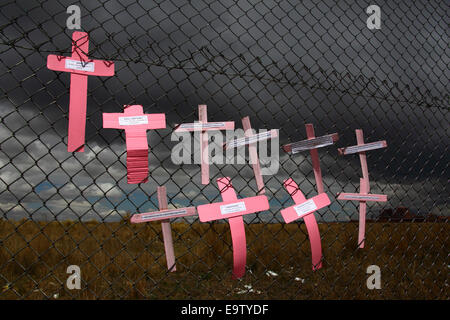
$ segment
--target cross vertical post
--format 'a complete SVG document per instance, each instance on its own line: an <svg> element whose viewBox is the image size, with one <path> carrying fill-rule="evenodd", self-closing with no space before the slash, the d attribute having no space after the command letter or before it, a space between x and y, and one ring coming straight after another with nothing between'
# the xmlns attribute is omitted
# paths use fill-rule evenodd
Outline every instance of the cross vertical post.
<svg viewBox="0 0 450 320"><path fill-rule="evenodd" d="M387 200L387 195L370 194L370 185L367 161L365 152L368 151L387 147L386 140L369 143L364 143L363 132L360 128L355 130L357 141L357 145L338 149L339 155L344 155L358 153L360 159L362 174L363 178L360 178L360 193L339 193L337 199L340 200L344 200L359 201L359 220L358 243L358 248L364 248L365 242L365 229L366 221L367 201L386 202Z"/></svg>
<svg viewBox="0 0 450 320"><path fill-rule="evenodd" d="M168 209L166 187L164 186L159 186L157 190L159 211L132 215L130 222L133 223L141 223L153 221L161 221L161 225L166 257L167 267L170 272L176 271L175 257L174 250L170 219L197 215L195 207L178 208L174 209Z"/></svg>
<svg viewBox="0 0 450 320"><path fill-rule="evenodd" d="M224 148L228 149L245 145L248 145L249 151L249 159L252 166L256 182L257 188L258 189L257 194L265 194L265 188L264 181L262 176L260 163L259 161L256 143L260 141L266 140L274 138L278 136L278 131L274 129L269 131L257 134L254 134L251 126L249 117L247 116L242 119L242 123L245 137L243 138L235 139L224 144Z"/></svg>
<svg viewBox="0 0 450 320"><path fill-rule="evenodd" d="M267 197L263 195L242 199L238 199L236 194L233 188L229 176L217 179L218 186L222 196L223 202L201 205L197 207L200 221L205 222L223 219L228 219L231 233L233 248L233 279L241 278L245 274L246 256L246 247L245 228L243 219L243 215L264 211L269 209L269 203Z"/></svg>
<svg viewBox="0 0 450 320"><path fill-rule="evenodd" d="M83 152L85 144L86 115L87 103L87 90L88 76L110 76L114 75L114 63L109 61L97 60L89 59L87 55L89 48L89 38L87 33L77 31L72 34L72 56L68 57L55 55L49 55L47 58L47 68L53 70L67 72L71 73L70 80L69 124L68 127L68 152Z"/></svg>
<svg viewBox="0 0 450 320"><path fill-rule="evenodd" d="M219 130L234 130L234 121L228 122L208 122L207 117L207 105L199 105L198 108L199 118L199 122L191 123L187 123L176 125L175 132L185 132L189 131L200 132L200 147L201 169L201 183L205 185L209 183L210 179L209 170L209 147L208 149L209 140L208 131Z"/></svg>
<svg viewBox="0 0 450 320"><path fill-rule="evenodd" d="M125 130L127 153L127 180L128 184L134 184L143 183L148 181L148 144L146 131L152 129L162 129L166 127L165 114L144 114L142 105L125 105L123 113L103 113L103 127L108 128L121 129Z"/></svg>

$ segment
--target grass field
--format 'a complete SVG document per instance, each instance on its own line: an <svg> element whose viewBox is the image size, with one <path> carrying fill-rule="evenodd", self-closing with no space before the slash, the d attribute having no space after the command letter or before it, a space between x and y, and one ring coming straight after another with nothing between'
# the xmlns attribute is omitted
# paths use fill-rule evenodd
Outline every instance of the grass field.
<svg viewBox="0 0 450 320"><path fill-rule="evenodd" d="M133 225L126 221L116 223L78 222L50 223L26 221L14 222L0 220L0 299L16 299L20 297L28 299L93 299L97 298L128 299L449 299L449 227L447 223L368 223L366 249L356 249L357 223L336 223L320 224L324 257L324 267L312 273L308 240L304 224L254 224L246 226L248 251L246 275L241 281L231 280L232 258L231 242L228 224L197 224L172 223L177 261L177 272L167 273L160 223ZM81 269L82 290L68 290L65 285L68 275L65 269L70 265L79 265ZM373 263L381 268L381 290L368 290L366 268ZM270 276L265 273L270 270L277 274Z"/></svg>

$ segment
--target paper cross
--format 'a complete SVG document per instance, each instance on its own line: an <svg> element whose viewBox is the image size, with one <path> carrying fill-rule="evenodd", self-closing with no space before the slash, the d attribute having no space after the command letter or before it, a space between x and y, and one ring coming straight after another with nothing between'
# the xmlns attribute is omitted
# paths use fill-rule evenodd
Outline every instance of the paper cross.
<svg viewBox="0 0 450 320"><path fill-rule="evenodd" d="M199 118L199 122L191 123L180 124L176 126L175 132L200 131L200 147L201 169L201 184L209 184L210 177L209 176L209 157L208 140L209 140L207 131L216 130L234 130L234 121L226 122L207 122L207 105L198 105Z"/></svg>
<svg viewBox="0 0 450 320"><path fill-rule="evenodd" d="M274 138L278 136L278 132L274 129L263 133L254 134L250 123L249 116L242 118L242 122L245 136L244 138L235 139L224 144L225 149L228 149L238 147L245 145L249 145L249 151L250 163L252 163L253 169L258 190L258 194L265 194L265 188L258 156L256 142L266 140Z"/></svg>
<svg viewBox="0 0 450 320"><path fill-rule="evenodd" d="M339 138L337 133L316 137L315 136L314 128L312 124L305 124L308 139L297 142L283 146L284 152L290 152L293 154L300 153L298 152L309 150L310 152L316 183L318 193L324 193L324 189L323 185L322 176L319 160L318 152L317 148L328 146L334 144Z"/></svg>
<svg viewBox="0 0 450 320"><path fill-rule="evenodd" d="M70 87L69 120L68 131L68 152L83 152L85 143L86 112L87 96L87 90L88 76L110 76L114 75L114 63L109 61L97 60L92 60L87 57L89 46L89 41L88 34L84 32L75 31L72 36L72 56L68 57L55 55L49 55L47 58L47 68L56 71L71 72Z"/></svg>
<svg viewBox="0 0 450 320"><path fill-rule="evenodd" d="M386 141L380 141L364 144L363 132L361 129L357 129L356 131L357 145L344 148L339 148L338 151L340 155L344 155L358 153L360 158L363 178L360 179L360 193L340 193L337 198L339 200L346 200L359 201L359 227L358 242L359 248L364 248L365 236L366 212L367 208L366 201L387 202L387 195L369 194L370 188L368 169L365 151L388 147Z"/></svg>
<svg viewBox="0 0 450 320"><path fill-rule="evenodd" d="M245 274L246 256L246 246L245 229L243 219L243 215L264 211L269 209L269 203L267 197L263 195L242 199L238 199L234 190L231 184L230 178L226 177L217 179L218 186L222 196L223 202L201 205L197 207L200 221L205 222L223 219L228 219L231 233L233 248L233 279L241 278Z"/></svg>
<svg viewBox="0 0 450 320"><path fill-rule="evenodd" d="M159 207L160 211L138 214L133 215L130 220L131 223L139 223L162 220L161 224L168 270L171 272L176 271L175 259L173 242L171 228L169 219L196 215L196 211L195 207L178 208L174 209L168 209L166 190L166 187L162 186L157 189Z"/></svg>
<svg viewBox="0 0 450 320"><path fill-rule="evenodd" d="M312 256L312 267L313 271L320 269L322 266L322 255L321 240L318 225L313 213L314 212L330 204L330 201L326 193L321 193L314 197L307 200L298 187L298 185L290 178L285 180L283 185L294 201L295 205L281 210L282 216L286 223L289 223L300 218L303 218L308 232Z"/></svg>
<svg viewBox="0 0 450 320"><path fill-rule="evenodd" d="M161 129L166 127L165 114L144 114L142 105L130 105L125 107L124 113L103 113L103 128L124 129L126 136L127 158L127 180L128 184L143 183L148 181L148 144L146 131L150 129Z"/></svg>

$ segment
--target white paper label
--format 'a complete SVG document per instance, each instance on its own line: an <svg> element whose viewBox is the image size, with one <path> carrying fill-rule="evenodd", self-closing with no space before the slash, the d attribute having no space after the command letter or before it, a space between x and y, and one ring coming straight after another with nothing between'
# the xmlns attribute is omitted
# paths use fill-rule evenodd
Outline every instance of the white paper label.
<svg viewBox="0 0 450 320"><path fill-rule="evenodd" d="M381 148L384 148L384 141L379 141L377 142L369 143L362 145L358 145L345 148L344 147L345 153L345 154L349 154L367 151L373 150Z"/></svg>
<svg viewBox="0 0 450 320"><path fill-rule="evenodd" d="M143 220L149 220L166 217L168 218L172 218L177 216L186 214L187 213L186 209L182 209L178 210L173 210L165 212L158 213L146 215L144 215L140 218Z"/></svg>
<svg viewBox="0 0 450 320"><path fill-rule="evenodd" d="M127 126L128 125L133 125L148 124L148 120L147 116L130 116L128 117L119 117L119 125Z"/></svg>
<svg viewBox="0 0 450 320"><path fill-rule="evenodd" d="M234 203L226 205L221 205L220 207L221 215L228 214L239 212L246 211L246 207L244 202L237 202L239 203Z"/></svg>
<svg viewBox="0 0 450 320"><path fill-rule="evenodd" d="M266 132L260 133L252 136L233 140L228 143L227 144L227 148L232 148L250 144L259 141L270 139L272 136L272 131L268 131Z"/></svg>
<svg viewBox="0 0 450 320"><path fill-rule="evenodd" d="M215 123L191 123L181 124L179 128L186 129L192 128L196 129L211 128L217 128L224 127L225 125L225 123L221 122L217 122Z"/></svg>
<svg viewBox="0 0 450 320"><path fill-rule="evenodd" d="M309 212L313 211L317 209L317 207L312 199L301 204L294 206L294 208L298 216L301 216Z"/></svg>
<svg viewBox="0 0 450 320"><path fill-rule="evenodd" d="M341 197L343 198L341 199L352 199L369 200L377 200L382 198L378 196L364 195L345 195Z"/></svg>
<svg viewBox="0 0 450 320"><path fill-rule="evenodd" d="M65 68L77 70L81 71L94 72L95 65L94 62L85 62L67 59L65 59Z"/></svg>

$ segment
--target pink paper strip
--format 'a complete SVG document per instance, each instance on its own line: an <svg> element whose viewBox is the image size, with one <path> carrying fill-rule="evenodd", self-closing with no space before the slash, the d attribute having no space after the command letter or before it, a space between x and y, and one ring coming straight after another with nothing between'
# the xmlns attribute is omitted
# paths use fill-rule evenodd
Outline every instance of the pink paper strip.
<svg viewBox="0 0 450 320"><path fill-rule="evenodd" d="M318 194L324 193L324 189L323 185L322 176L319 160L318 151L317 149L311 149L310 152L316 182L317 190ZM311 124L306 124L306 131L308 139L311 139L315 138L315 134L313 125Z"/></svg>
<svg viewBox="0 0 450 320"><path fill-rule="evenodd" d="M127 153L127 180L128 184L134 184L143 183L148 181L148 144L146 131L152 129L162 129L166 127L165 114L144 114L142 105L125 106L124 113L103 113L103 128L110 128L121 129L125 130Z"/></svg>
<svg viewBox="0 0 450 320"><path fill-rule="evenodd" d="M365 240L365 229L366 221L367 203L364 201L360 201L359 220L358 244L359 248L364 248ZM369 183L368 179L362 178L360 180L360 192L366 195L369 191Z"/></svg>
<svg viewBox="0 0 450 320"><path fill-rule="evenodd" d="M209 174L209 140L207 131L216 130L234 130L234 122L214 122L208 123L207 118L207 105L199 105L198 108L199 118L199 122L197 123L177 124L176 127L175 132L180 132L193 131L200 132L200 147L201 169L201 183L205 185L208 184L210 179Z"/></svg>
<svg viewBox="0 0 450 320"><path fill-rule="evenodd" d="M91 60L86 56L89 48L89 42L88 33L75 31L72 36L72 56L68 57L53 55L47 56L47 68L53 70L67 72L71 72L71 78L69 112L68 139L68 152L83 152L85 143L86 112L87 92L87 83L89 75L96 76L110 76L114 75L114 63L108 61L96 60Z"/></svg>
<svg viewBox="0 0 450 320"><path fill-rule="evenodd" d="M161 224L164 244L166 257L167 267L170 272L176 271L174 248L170 222L170 218L176 218L186 216L192 216L196 214L196 210L195 207L191 207L174 209L167 209L168 205L167 202L166 187L162 186L157 189L159 207L160 211L132 215L130 219L130 223L140 223L154 221L162 221Z"/></svg>
<svg viewBox="0 0 450 320"><path fill-rule="evenodd" d="M259 196L242 199L238 199L234 190L231 184L230 178L225 177L217 179L218 186L224 202L201 205L197 207L200 221L204 222L222 219L228 219L230 227L233 245L233 279L241 278L245 274L246 256L246 246L244 222L242 216L248 214L263 211L269 209L269 204L266 196Z"/></svg>
<svg viewBox="0 0 450 320"><path fill-rule="evenodd" d="M308 200L304 196L293 179L290 178L284 181L284 186L293 199L296 204L280 211L286 223L289 223L299 218L303 218L309 235L312 258L312 267L313 271L320 269L322 266L322 253L320 233L316 219L312 213L330 204L330 200L326 194L322 193Z"/></svg>
<svg viewBox="0 0 450 320"><path fill-rule="evenodd" d="M330 145L337 141L339 137L337 133L335 133L319 137L315 137L314 128L312 124L305 124L308 139L283 146L284 152L290 152L295 153L306 150L309 150L310 152L312 163L318 194L325 193L324 188L318 153L317 147L318 148Z"/></svg>
<svg viewBox="0 0 450 320"><path fill-rule="evenodd" d="M350 193L339 193L337 199L340 200L348 200L359 201L359 221L358 244L358 248L364 248L365 242L365 227L366 223L367 201L387 202L387 195L369 194L370 190L370 185L367 161L365 152L371 150L387 147L386 141L380 141L364 144L363 131L360 129L355 130L357 141L357 145L352 147L340 148L338 150L340 155L358 153L360 159L362 174L363 178L360 178L360 194Z"/></svg>
<svg viewBox="0 0 450 320"><path fill-rule="evenodd" d="M176 271L175 258L174 250L170 220L166 219L161 222L161 225L165 250L167 266L168 270L172 272ZM157 189L158 202L160 210L166 210L168 206L167 201L166 186L159 186Z"/></svg>

